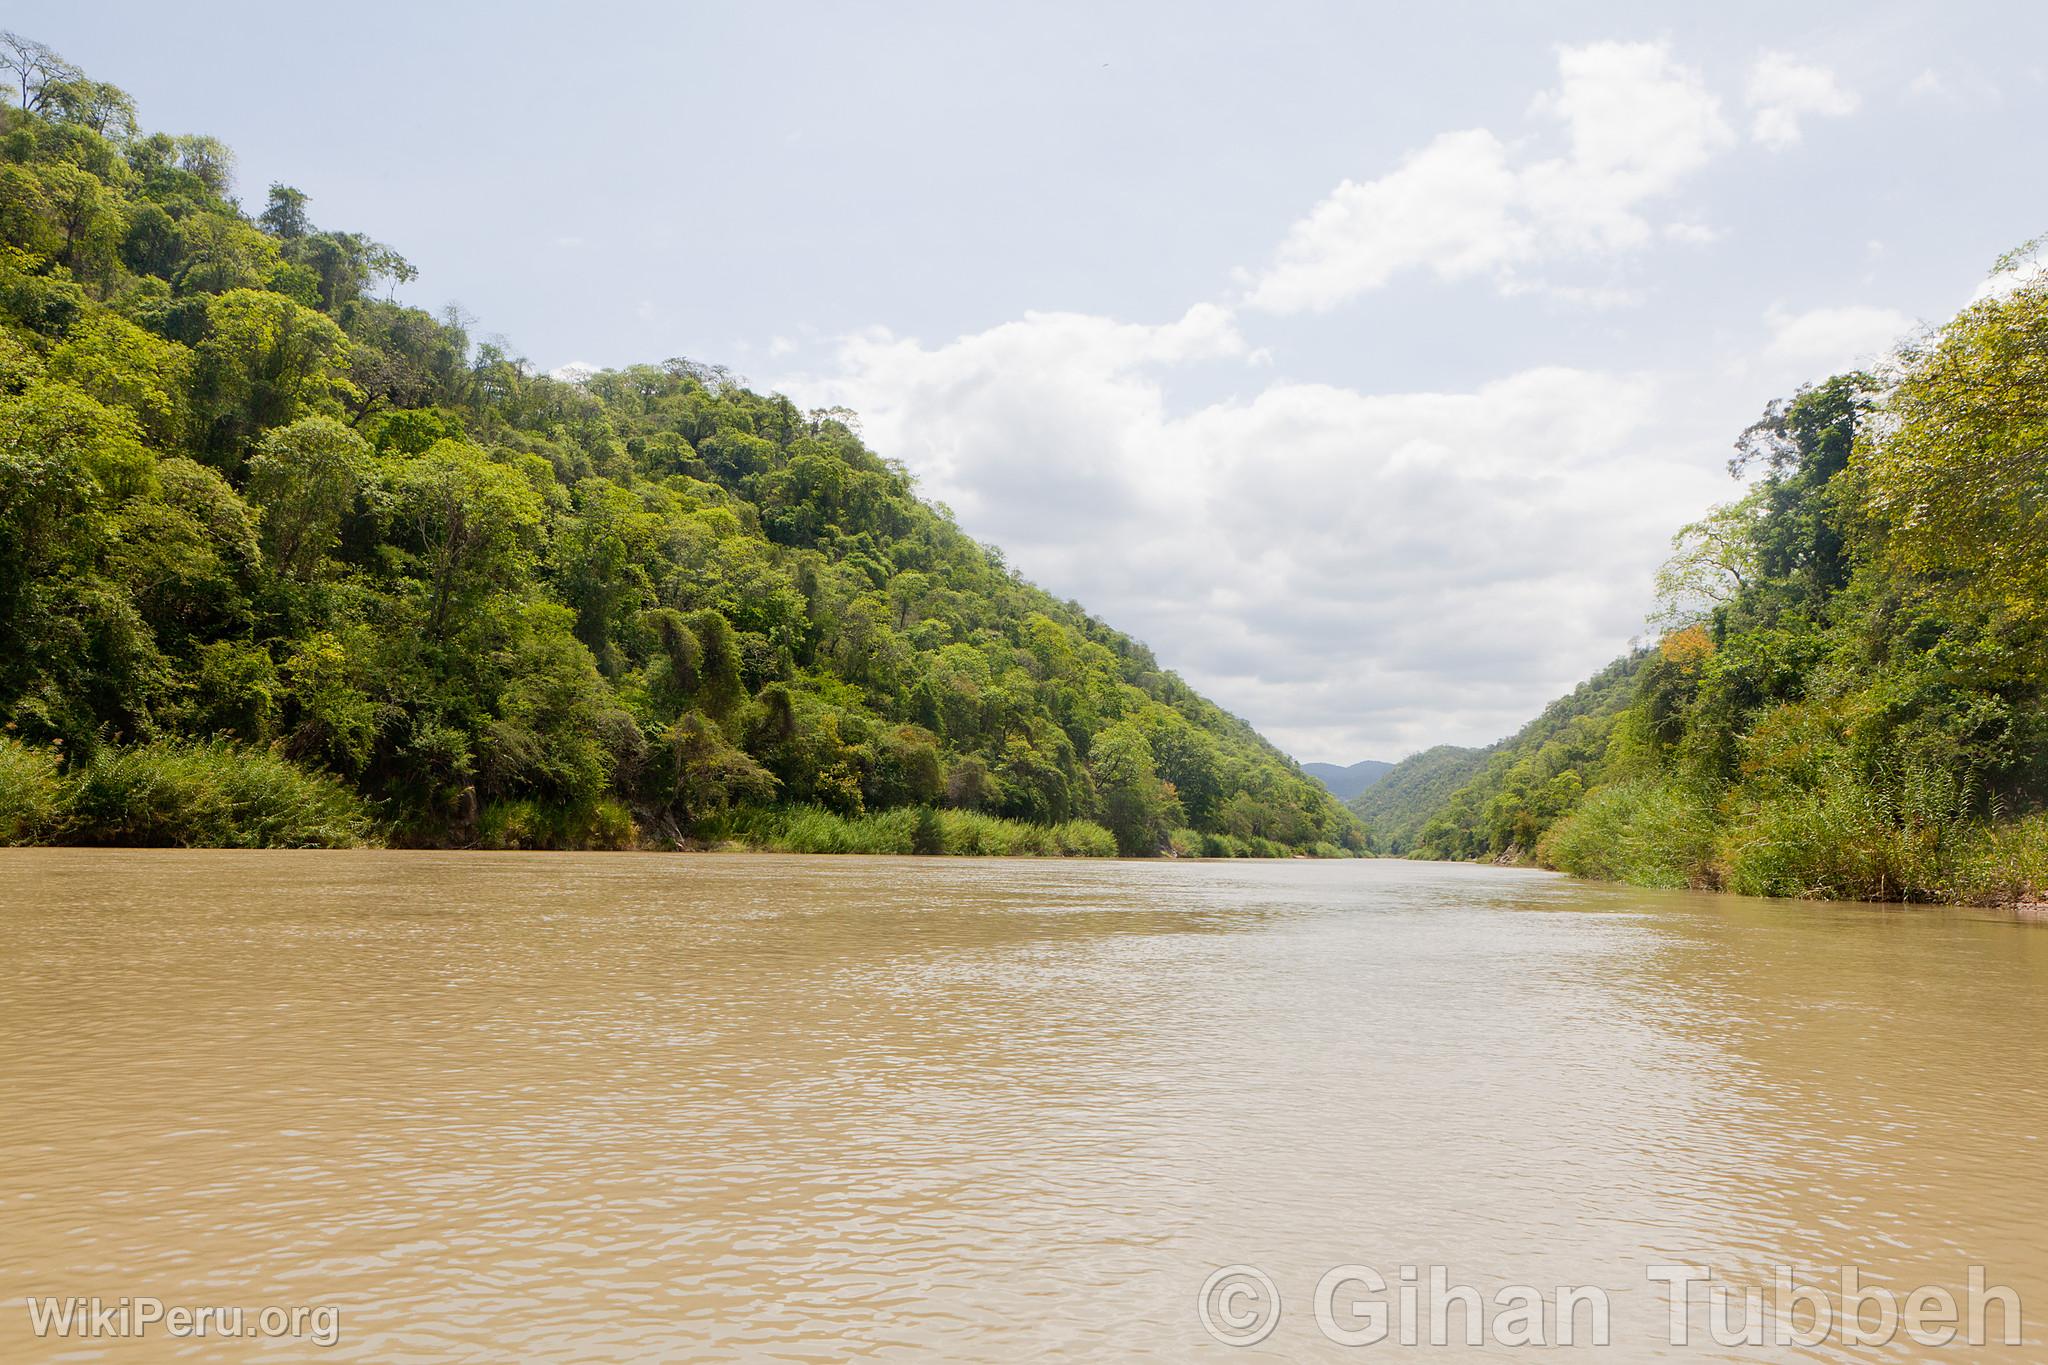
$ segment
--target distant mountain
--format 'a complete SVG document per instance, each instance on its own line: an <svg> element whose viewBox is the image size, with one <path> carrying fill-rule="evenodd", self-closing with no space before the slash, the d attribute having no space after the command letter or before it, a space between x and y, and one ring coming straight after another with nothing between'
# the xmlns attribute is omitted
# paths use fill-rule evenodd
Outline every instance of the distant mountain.
<svg viewBox="0 0 2048 1365"><path fill-rule="evenodd" d="M1486 765L1490 749L1440 745L1403 759L1364 790L1346 799L1348 807L1367 821L1375 852L1401 854L1411 851L1424 824L1443 807L1452 794L1477 775ZM1305 767L1314 776L1314 765Z"/></svg>
<svg viewBox="0 0 2048 1365"><path fill-rule="evenodd" d="M1315 778L1340 800L1348 801L1371 787L1393 769L1394 764L1377 760L1366 760L1347 766L1326 763L1306 763L1302 765L1303 771Z"/></svg>

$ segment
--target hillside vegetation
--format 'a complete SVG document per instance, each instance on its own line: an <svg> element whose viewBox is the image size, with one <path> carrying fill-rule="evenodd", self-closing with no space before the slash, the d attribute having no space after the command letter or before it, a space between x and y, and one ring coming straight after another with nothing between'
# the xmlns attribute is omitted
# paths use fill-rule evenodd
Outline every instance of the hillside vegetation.
<svg viewBox="0 0 2048 1365"><path fill-rule="evenodd" d="M803 410L713 367L677 359L562 383L471 335L466 324L379 297L414 273L398 252L364 234L318 226L306 195L280 183L252 218L230 198L232 156L213 138L142 133L129 98L16 35L3 36L21 106L0 111L0 831L6 841L614 846L736 836L779 847L884 847L904 851L1335 853L1364 846L1357 821L1290 761L1161 667L1143 646L1026 583L916 494L908 473L864 447L850 413Z"/></svg>
<svg viewBox="0 0 2048 1365"><path fill-rule="evenodd" d="M1998 289L1904 351L1887 373L1840 375L1772 406L1739 441L1732 471L1751 479L1745 494L1684 531L1659 583L1665 632L1654 650L1614 665L1489 757L1484 770L1445 799L1423 827L1415 848L1435 857L1527 857L1583 875L1652 885L1714 887L1771 895L2007 903L2048 892L2048 433L2048 277L2009 260Z"/></svg>
<svg viewBox="0 0 2048 1365"><path fill-rule="evenodd" d="M1385 830L1386 850L1442 859L1497 859L1516 862L1533 855L1539 837L1553 820L1574 808L1585 795L1585 771L1604 755L1619 718L1630 704L1642 655L1623 657L1549 706L1516 734L1484 750L1432 750L1449 754L1425 789L1418 783L1417 796L1395 811Z"/></svg>
<svg viewBox="0 0 2048 1365"><path fill-rule="evenodd" d="M1441 744L1401 760L1369 788L1346 801L1349 808L1368 824L1376 852L1404 853L1412 851L1423 824L1483 765L1490 750Z"/></svg>

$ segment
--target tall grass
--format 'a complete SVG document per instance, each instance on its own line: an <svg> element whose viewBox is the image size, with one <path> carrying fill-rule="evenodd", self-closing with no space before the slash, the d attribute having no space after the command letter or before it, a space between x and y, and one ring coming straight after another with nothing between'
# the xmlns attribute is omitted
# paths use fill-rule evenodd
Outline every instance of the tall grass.
<svg viewBox="0 0 2048 1365"><path fill-rule="evenodd" d="M64 796L56 755L7 737L0 737L0 844L15 845L40 843L55 834Z"/></svg>
<svg viewBox="0 0 2048 1365"><path fill-rule="evenodd" d="M224 744L168 742L102 750L63 777L58 832L63 842L106 845L201 847L348 847L371 841L372 824L360 799L331 777L306 771L269 752Z"/></svg>
<svg viewBox="0 0 2048 1365"><path fill-rule="evenodd" d="M1722 840L1729 888L1745 894L1823 898L1929 901L1955 899L1972 844L1981 838L1982 825L1972 818L1968 785L1940 768L1916 766L1866 777L1843 763L1828 764L1814 783L1743 809Z"/></svg>
<svg viewBox="0 0 2048 1365"><path fill-rule="evenodd" d="M1055 825L1035 825L967 811L898 808L848 818L818 806L752 807L730 814L712 833L767 851L827 854L900 854L929 853L995 856L1114 856L1114 838L1102 827L1086 821L1070 821Z"/></svg>
<svg viewBox="0 0 2048 1365"><path fill-rule="evenodd" d="M1197 844L1195 856L1206 858L1285 858L1293 856L1293 850L1274 841L1258 836L1238 836L1226 833L1188 831L1195 836Z"/></svg>
<svg viewBox="0 0 2048 1365"><path fill-rule="evenodd" d="M937 812L943 853L965 855L1114 857L1117 851L1115 840L1107 829L1090 821L1072 820L1050 825L1036 825L963 810L941 810Z"/></svg>
<svg viewBox="0 0 2048 1365"><path fill-rule="evenodd" d="M1992 905L2048 900L2048 811L2018 821L1974 827L1961 842L1944 898L1966 903Z"/></svg>

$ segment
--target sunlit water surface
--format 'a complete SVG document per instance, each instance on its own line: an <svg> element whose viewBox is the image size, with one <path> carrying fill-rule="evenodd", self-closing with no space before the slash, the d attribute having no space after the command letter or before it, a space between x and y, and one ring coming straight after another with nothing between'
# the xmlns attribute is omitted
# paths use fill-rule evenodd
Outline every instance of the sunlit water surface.
<svg viewBox="0 0 2048 1365"><path fill-rule="evenodd" d="M1670 1346L1655 1262L1705 1262L1727 1283L1769 1285L1773 1266L1860 1267L1866 1282L1963 1286L1971 1264L2023 1296L2027 1345L1959 1351L1959 1360L2042 1359L2048 1310L2048 927L1979 912L1777 903L1588 885L1541 873L1395 862L1161 863L767 857L6 851L0 861L0 1358L148 1359L178 1354L171 1340L37 1342L23 1304L28 1295L152 1295L174 1304L338 1306L343 1340L328 1352L290 1341L181 1344L207 1357L408 1359L1293 1358L1338 1354L1314 1318L1315 1285L1335 1265L1444 1267L1456 1283L1604 1286L1613 1301L1612 1348L1538 1352L1544 1359L1851 1359L1884 1352L1713 1345L1700 1314L1688 1348ZM1205 1335L1196 1296L1213 1269L1242 1262L1269 1275L1285 1307L1262 1346L1231 1352ZM1393 1342L1371 1358L1463 1359L1480 1352Z"/></svg>

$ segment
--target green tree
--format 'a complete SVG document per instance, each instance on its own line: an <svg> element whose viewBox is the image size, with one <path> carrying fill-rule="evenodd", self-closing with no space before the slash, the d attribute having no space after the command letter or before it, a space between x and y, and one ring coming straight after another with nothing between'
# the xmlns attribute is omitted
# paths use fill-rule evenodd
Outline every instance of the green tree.
<svg viewBox="0 0 2048 1365"><path fill-rule="evenodd" d="M1883 417L1859 461L1872 512L1884 528L1888 552L1909 572L1948 575L1958 590L2001 611L2032 622L2048 621L2048 281L2039 277L1963 311L1926 347L1909 356L1904 375L1883 404Z"/></svg>
<svg viewBox="0 0 2048 1365"><path fill-rule="evenodd" d="M1123 856L1141 856L1156 853L1182 818L1172 791L1156 775L1151 749L1143 734L1127 721L1106 728L1096 735L1089 759L1104 823L1110 830Z"/></svg>
<svg viewBox="0 0 2048 1365"><path fill-rule="evenodd" d="M205 449L233 467L244 447L264 429L287 424L337 401L348 389L342 372L347 350L346 338L333 321L278 294L237 288L212 300L207 309L207 331L199 346L195 381Z"/></svg>
<svg viewBox="0 0 2048 1365"><path fill-rule="evenodd" d="M260 511L263 544L273 568L290 577L307 580L318 576L337 540L344 519L351 511L373 468L368 444L335 419L315 416L272 430L263 438L249 464L245 490L250 500Z"/></svg>
<svg viewBox="0 0 2048 1365"><path fill-rule="evenodd" d="M289 241L304 237L312 230L306 207L308 196L298 189L274 181L269 188L266 207L257 220L264 230L274 236Z"/></svg>
<svg viewBox="0 0 2048 1365"><path fill-rule="evenodd" d="M425 454L398 462L384 474L381 504L422 598L425 629L432 638L445 638L459 617L474 612L491 593L512 591L526 582L540 544L544 505L532 486L513 469L491 461L479 448L459 442L443 440Z"/></svg>

